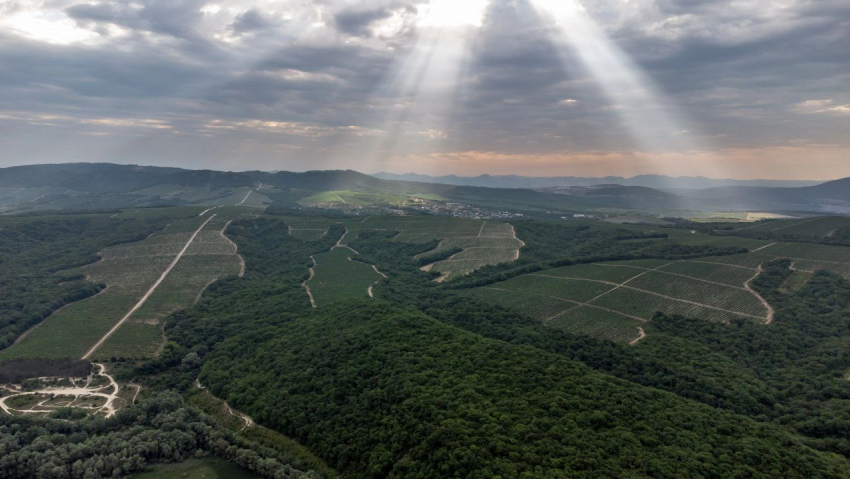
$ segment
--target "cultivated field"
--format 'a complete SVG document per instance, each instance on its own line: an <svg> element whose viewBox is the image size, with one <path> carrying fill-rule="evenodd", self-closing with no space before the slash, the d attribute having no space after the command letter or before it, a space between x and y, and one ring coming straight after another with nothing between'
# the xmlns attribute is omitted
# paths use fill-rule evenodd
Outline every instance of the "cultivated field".
<svg viewBox="0 0 850 479"><path fill-rule="evenodd" d="M795 243L778 243L758 251L755 255L763 260L786 258L792 261L793 267L798 270L811 273L820 270L830 271L850 280L850 248L844 247Z"/></svg>
<svg viewBox="0 0 850 479"><path fill-rule="evenodd" d="M24 335L17 344L1 352L0 359L23 357L63 357L78 358L88 354L93 359L115 357L152 357L163 342L161 330L164 318L173 311L190 306L210 283L225 276L240 274L243 267L235 245L221 234L228 220L208 213L203 216L176 221L166 228L142 241L106 248L101 254L101 261L79 269L92 282L106 285L105 289L97 295L67 306Z"/></svg>
<svg viewBox="0 0 850 479"><path fill-rule="evenodd" d="M226 196L202 202L200 204L208 206L238 206L263 208L271 204L272 200L255 188L238 188Z"/></svg>
<svg viewBox="0 0 850 479"><path fill-rule="evenodd" d="M492 221L426 216L380 216L351 219L337 220L322 218L288 217L284 218L289 226L289 235L305 241L312 241L322 238L333 224L343 224L348 231L340 243L347 246L355 241L362 231L386 231L398 233L394 241L423 244L436 240L441 242L436 250L426 254L432 254L459 248L463 251L445 260L426 266L427 270L437 271L443 274L442 281L470 273L484 266L508 262L518 259L520 250L524 243L516 238L512 226L506 223Z"/></svg>
<svg viewBox="0 0 850 479"><path fill-rule="evenodd" d="M307 206L332 205L374 206L379 205L402 206L412 202L412 199L404 195L390 194L371 193L342 190L340 191L329 191L316 194L299 200L300 204Z"/></svg>
<svg viewBox="0 0 850 479"><path fill-rule="evenodd" d="M752 254L732 257L708 258L690 261L641 260L570 266L529 274L473 291L474 296L524 313L553 327L576 333L632 344L645 336L641 325L651 320L657 311L720 322L728 322L737 318L760 323L772 322L773 311L757 293L749 288L749 283L758 273L759 264L769 261Z"/></svg>
<svg viewBox="0 0 850 479"><path fill-rule="evenodd" d="M815 217L786 220L764 222L756 225L742 228L747 230L771 232L794 235L828 237L832 235L837 229L850 226L850 218L843 216L826 216L824 217Z"/></svg>
<svg viewBox="0 0 850 479"><path fill-rule="evenodd" d="M336 221L331 219L323 218L295 217L284 217L283 219L288 226L290 236L303 241L315 241L322 238L327 234L328 230Z"/></svg>
<svg viewBox="0 0 850 479"><path fill-rule="evenodd" d="M371 266L364 263L352 260L359 255L348 247L339 246L326 253L320 254L313 257L315 264L312 270L312 277L304 284L310 293L315 306L324 306L340 300L366 298L371 296L372 286L385 277Z"/></svg>
<svg viewBox="0 0 850 479"><path fill-rule="evenodd" d="M375 217L348 223L349 233L343 241L348 244L355 239L361 230L395 231L399 233L393 240L414 243L426 243L437 239L441 243L433 253L459 248L464 250L445 260L426 266L427 270L435 271L443 274L442 281L470 273L485 266L509 262L518 259L523 242L515 237L513 228L510 224L493 221L438 217Z"/></svg>

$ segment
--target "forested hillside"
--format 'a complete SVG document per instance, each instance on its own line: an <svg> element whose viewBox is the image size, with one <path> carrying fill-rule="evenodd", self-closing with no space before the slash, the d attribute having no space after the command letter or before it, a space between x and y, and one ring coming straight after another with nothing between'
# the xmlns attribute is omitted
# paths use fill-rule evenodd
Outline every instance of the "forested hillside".
<svg viewBox="0 0 850 479"><path fill-rule="evenodd" d="M108 365L121 383L142 385L147 392L176 391L186 398L155 399L121 409L115 417L82 419L79 410L56 408L53 421L7 418L0 433L8 445L10 477L73 477L81 470L95 471L94 477L126 474L161 460L177 461L201 451L242 464L268 478L313 469L354 478L625 477L848 477L850 384L843 376L850 368L846 351L850 341L850 284L835 273L799 271L808 260L771 260L770 251L835 255L833 246L798 244L778 245L759 240L692 233L673 228L540 221L490 222L492 232L522 239L517 260L489 266L441 285L438 272L421 269L435 261L449 261L465 249L441 239L447 234L484 241L488 223L421 218L306 216L243 215L214 227L206 242L226 234L244 259L246 273L211 283L191 308L170 315L165 332L169 342L152 361L113 359ZM642 326L648 334L634 347L567 332L473 295L480 287L554 268L576 271L623 260L641 276L641 264L685 264L707 260L737 262L747 257L752 267L738 266L750 286L777 310L770 326L747 320L719 323L659 314ZM138 238L175 220L125 220L100 216L71 222L33 219L4 227L6 265L20 276L19 285L44 285L18 303L31 308L69 286L99 288L80 277L67 278L57 271L94 260L105 245ZM330 295L314 306L307 295L312 267L319 283L329 278L348 288L339 265L368 272L367 282L352 284L352 295ZM84 375L86 362L31 362L6 375L21 381L48 368ZM134 452L142 438L167 444L178 435L181 442L167 459L158 448ZM76 445L80 442L112 446L109 460ZM41 451L38 435L54 434L54 446ZM156 439L166 421L177 424L164 439ZM205 442L213 436L230 442L226 448ZM52 461L56 454L70 454L74 461ZM268 464L290 465L282 474ZM207 421L197 407L217 417Z"/></svg>
<svg viewBox="0 0 850 479"><path fill-rule="evenodd" d="M112 477L124 477L130 473L143 470L153 464L175 462L204 455L213 455L227 459L248 469L276 479L314 479L318 477L314 472L294 466L292 458L281 455L247 442L222 429L214 420L189 408L179 395L171 393L161 395L122 410L116 417L77 424L67 420L35 418L16 418L0 415L0 476L11 479L70 479Z"/></svg>
<svg viewBox="0 0 850 479"><path fill-rule="evenodd" d="M662 393L612 379L554 354L488 339L444 325L420 313L383 304L347 303L275 329L241 335L222 344L202 369L201 382L262 422L298 439L353 477L451 477L478 478L501 477L618 477L628 472L642 476L675 478L683 474L717 478L744 475L751 477L844 477L846 464L810 450L788 433Z"/></svg>
<svg viewBox="0 0 850 479"><path fill-rule="evenodd" d="M813 368L834 353L822 348L824 338L839 335L847 328L842 297L847 283L827 275L790 296L777 290L789 272L786 265L773 265L756 286L766 294L782 295L798 321L778 317L782 331L747 324L719 325L660 316L652 326L655 337L633 348L560 332L494 306L460 296L438 286L413 257L434 246L392 242L393 232L362 233L352 244L365 261L378 265L390 277L378 286L376 294L386 302L345 303L312 311L300 286L311 263L308 256L330 247L343 232L333 232L319 242L303 242L284 236L285 222L262 220L235 224L232 233L255 271L246 282L221 282L197 308L174 316L167 332L176 343L175 360L194 350L205 360L200 380L215 393L264 424L299 440L335 467L356 477L495 477L517 477L523 470L535 477L560 477L553 471L565 466L572 477L616 477L634 469L652 477L681 477L681 467L700 477L842 477L847 461L816 449L847 454L842 423L846 388L833 377L842 367L832 359L827 367ZM645 255L716 253L716 248L682 249L672 244L659 248L638 239L610 243L635 246ZM570 241L559 235L566 257L604 236L578 229ZM819 315L823 330L813 328L812 315ZM695 454L705 442L711 444L709 453ZM173 384L189 386L190 376Z"/></svg>

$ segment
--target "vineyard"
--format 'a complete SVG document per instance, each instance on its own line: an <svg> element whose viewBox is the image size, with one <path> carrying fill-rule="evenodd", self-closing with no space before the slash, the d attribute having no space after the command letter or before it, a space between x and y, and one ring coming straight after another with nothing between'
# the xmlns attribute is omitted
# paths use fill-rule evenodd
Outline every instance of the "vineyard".
<svg viewBox="0 0 850 479"><path fill-rule="evenodd" d="M739 237L731 236L718 236L693 233L689 230L675 229L668 229L663 231L668 235L670 239L680 244L690 246L738 247L753 250L763 247L771 243L770 241Z"/></svg>
<svg viewBox="0 0 850 479"><path fill-rule="evenodd" d="M474 290L471 294L486 301L519 311L552 327L575 333L628 343L642 339L641 324L650 321L657 312L726 323L737 318L762 323L770 319L771 313L755 293L747 289L746 285L757 273L758 265L767 260L762 259L753 267L722 263L736 257L719 257L688 261L641 260L579 265L553 269L521 276L490 286ZM738 256L753 261L757 260L753 254Z"/></svg>
<svg viewBox="0 0 850 479"><path fill-rule="evenodd" d="M304 284L308 287L317 306L323 306L342 300L367 298L373 285L384 277L370 265L354 260L358 255L352 250L345 247L337 247L328 252L314 256L315 265L311 279Z"/></svg>
<svg viewBox="0 0 850 479"><path fill-rule="evenodd" d="M204 216L174 222L166 228L142 241L110 247L101 252L102 261L77 269L92 282L107 285L98 295L69 305L58 311L23 337L18 344L0 353L2 359L22 357L81 357L121 320L139 301L159 278L209 216ZM163 341L161 329L165 316L177 310L190 306L210 283L222 277L240 274L241 264L235 245L221 233L227 224L225 219L214 217L198 233L178 263L149 298L94 354L93 358L126 357L152 357L158 350Z"/></svg>
<svg viewBox="0 0 850 479"><path fill-rule="evenodd" d="M332 224L342 224L348 231L340 241L340 245L348 245L355 241L362 232L369 231L395 232L394 241L418 244L440 241L438 247L428 254L437 254L444 251L462 249L463 251L447 259L427 266L427 270L443 273L443 281L452 276L458 276L468 274L484 266L498 264L516 260L523 243L516 238L512 226L506 223L445 217L423 216L380 216L338 220L318 218L292 217L283 217L289 227L290 236L305 241L314 241L323 238Z"/></svg>
<svg viewBox="0 0 850 479"><path fill-rule="evenodd" d="M516 260L523 243L515 237L514 230L510 224L490 221L442 217L410 216L398 217L372 217L346 221L345 225L349 231L342 243L347 244L355 240L361 231L383 231L396 232L395 241L420 244L436 241L440 242L437 249L429 253L437 254L444 251L459 249L464 250L447 259L427 266L426 269L443 274L442 280L471 273L484 266L498 264Z"/></svg>
<svg viewBox="0 0 850 479"><path fill-rule="evenodd" d="M641 328L642 322L632 318L612 314L604 310L583 306L575 309L564 315L555 318L546 324L552 327L576 334L583 334L612 341L627 342L631 343L641 337Z"/></svg>
<svg viewBox="0 0 850 479"><path fill-rule="evenodd" d="M830 271L845 278L850 278L850 248L845 247L794 243L781 243L773 245L754 254L763 261L784 258L791 260L795 269L806 272L814 272L820 270Z"/></svg>
<svg viewBox="0 0 850 479"><path fill-rule="evenodd" d="M752 226L740 228L746 230L772 232L791 235L828 237L839 228L850 226L850 218L842 216L828 216L824 217L802 218L787 220L765 222Z"/></svg>
<svg viewBox="0 0 850 479"><path fill-rule="evenodd" d="M256 190L251 188L240 188L227 195L222 197L208 200L199 204L210 206L237 206L262 208L267 206L272 203L270 198Z"/></svg>
<svg viewBox="0 0 850 479"><path fill-rule="evenodd" d="M289 235L294 238L304 241L315 241L320 239L326 235L331 225L335 223L334 220L317 218L291 217L283 217L284 220L288 226Z"/></svg>

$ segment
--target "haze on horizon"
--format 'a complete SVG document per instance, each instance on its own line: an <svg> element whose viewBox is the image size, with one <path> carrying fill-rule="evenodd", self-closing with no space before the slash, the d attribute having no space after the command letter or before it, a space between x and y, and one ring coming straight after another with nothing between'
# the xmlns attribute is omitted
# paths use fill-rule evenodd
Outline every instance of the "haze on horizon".
<svg viewBox="0 0 850 479"><path fill-rule="evenodd" d="M345 168L368 172L475 175L576 176L632 176L643 174L748 179L831 179L850 176L850 8L846 0L469 0L184 0L90 1L68 0L4 0L0 8L0 165L92 161L231 170L308 170Z"/></svg>

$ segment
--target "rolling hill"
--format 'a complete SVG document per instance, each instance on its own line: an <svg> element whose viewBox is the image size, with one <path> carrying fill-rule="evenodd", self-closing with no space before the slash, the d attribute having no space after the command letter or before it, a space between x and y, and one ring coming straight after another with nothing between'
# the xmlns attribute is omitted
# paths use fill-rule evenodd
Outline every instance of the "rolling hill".
<svg viewBox="0 0 850 479"><path fill-rule="evenodd" d="M379 178L389 180L444 184L498 188L536 189L575 186L594 186L612 184L627 186L638 186L657 189L681 189L690 190L732 186L787 187L804 187L818 185L818 181L747 180L715 179L700 177L673 177L662 175L641 175L629 178L613 176L593 178L569 176L557 177L529 177L514 175L495 176L486 174L474 177L463 177L454 175L438 176L431 176L412 173L396 174L381 172L372 176Z"/></svg>
<svg viewBox="0 0 850 479"><path fill-rule="evenodd" d="M34 165L0 169L0 208L6 211L53 210L102 210L111 208L200 204L235 194L248 188L269 190L274 202L282 206L298 206L301 199L328 192L350 192L401 197L430 197L479 207L518 212L581 213L607 208L660 211L758 211L849 213L850 209L850 178L812 186L794 187L740 186L744 184L776 184L769 182L739 182L698 178L675 179L659 176L646 176L627 179L613 177L599 180L581 179L587 184L564 186L565 178L530 179L519 177L480 177L471 183L501 186L497 188L468 185L456 177L434 179L435 183L389 180L349 170L295 172L226 172L126 165L78 163L74 164ZM706 185L727 185L697 190L663 190L658 188ZM430 179L416 175L396 175L391 177L407 180ZM793 182L787 184L808 184L812 182ZM197 189L187 195L186 189Z"/></svg>

